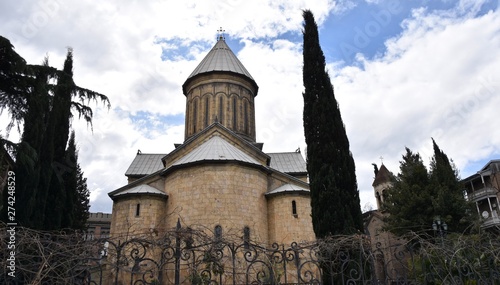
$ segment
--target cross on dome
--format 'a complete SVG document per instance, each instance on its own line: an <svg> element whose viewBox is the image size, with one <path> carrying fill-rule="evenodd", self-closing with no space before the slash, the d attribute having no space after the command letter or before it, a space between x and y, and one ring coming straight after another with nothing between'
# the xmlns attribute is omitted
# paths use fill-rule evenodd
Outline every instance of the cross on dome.
<svg viewBox="0 0 500 285"><path fill-rule="evenodd" d="M218 34L217 39L218 40L225 40L224 34L225 30L221 29L223 28L221 26L218 31L217 29Z"/></svg>

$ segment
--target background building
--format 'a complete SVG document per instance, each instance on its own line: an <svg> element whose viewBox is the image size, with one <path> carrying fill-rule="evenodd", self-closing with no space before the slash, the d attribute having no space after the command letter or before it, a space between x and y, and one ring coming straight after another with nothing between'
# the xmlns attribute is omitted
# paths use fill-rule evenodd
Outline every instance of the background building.
<svg viewBox="0 0 500 285"><path fill-rule="evenodd" d="M393 175L386 167L383 163L375 173L374 180L372 184L377 203L377 209L363 213L363 217L365 230L365 234L369 236L372 250L374 257L374 267L376 279L380 282L389 281L398 282L406 272L404 265L400 262L396 262L396 257L405 250L404 244L407 243L392 233L384 229L385 224L384 219L387 214L384 210L383 204L387 194L385 191L391 187L394 179Z"/></svg>
<svg viewBox="0 0 500 285"><path fill-rule="evenodd" d="M469 200L475 203L479 215L482 220L481 228L491 230L495 230L500 231L500 212L499 208L500 192L500 160L493 160L488 163L476 173L462 180L464 186Z"/></svg>
<svg viewBox="0 0 500 285"><path fill-rule="evenodd" d="M89 217L87 221L87 231L85 239L90 240L109 237L111 224L111 220L112 214L108 213L96 212L98 213L89 213Z"/></svg>

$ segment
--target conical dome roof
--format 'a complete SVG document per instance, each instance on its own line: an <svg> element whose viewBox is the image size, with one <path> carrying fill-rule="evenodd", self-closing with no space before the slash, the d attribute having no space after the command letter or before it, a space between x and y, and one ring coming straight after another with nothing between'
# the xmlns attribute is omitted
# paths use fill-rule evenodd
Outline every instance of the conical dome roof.
<svg viewBox="0 0 500 285"><path fill-rule="evenodd" d="M253 85L258 89L256 82L250 74L232 51L226 43L223 37L221 35L215 45L200 63L194 70L186 80L183 85L183 89L191 79L201 74L209 73L214 72L229 72L238 74L243 76L250 80Z"/></svg>

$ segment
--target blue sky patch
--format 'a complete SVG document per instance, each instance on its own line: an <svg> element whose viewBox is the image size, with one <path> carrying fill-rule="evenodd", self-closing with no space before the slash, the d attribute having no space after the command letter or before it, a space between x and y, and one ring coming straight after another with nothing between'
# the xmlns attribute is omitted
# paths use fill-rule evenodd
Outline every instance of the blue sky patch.
<svg viewBox="0 0 500 285"><path fill-rule="evenodd" d="M366 58L371 59L384 53L386 49L384 43L389 39L397 36L403 31L401 26L402 20L410 18L413 10L419 8L425 8L430 11L434 12L447 10L455 8L458 4L454 1L411 1L383 0L378 3L367 3L361 0L357 6L339 15L332 15L320 28L320 41L327 61L342 61L346 65L356 65L355 58L358 53L362 54ZM477 14L482 15L489 11L498 9L498 1L491 0L483 4ZM464 13L470 12L466 7Z"/></svg>
<svg viewBox="0 0 500 285"><path fill-rule="evenodd" d="M155 44L161 45L162 49L162 53L161 58L163 62L168 60L172 61L185 60L195 60L195 58L191 51L192 48L201 48L205 49L209 48L213 45L205 41L193 41L187 42L185 40L178 38L168 39L156 38Z"/></svg>
<svg viewBox="0 0 500 285"><path fill-rule="evenodd" d="M136 128L141 130L141 134L142 132L145 137L152 139L151 133L161 133L166 132L167 128L172 126L176 126L184 124L184 114L168 115L162 115L143 111L139 111L134 114L130 114L129 117Z"/></svg>
<svg viewBox="0 0 500 285"><path fill-rule="evenodd" d="M463 179L467 178L472 175L476 173L481 169L489 162L493 159L489 159L492 158L500 157L500 153L493 153L487 158L475 161L469 161L466 166L459 174L460 174L460 178Z"/></svg>

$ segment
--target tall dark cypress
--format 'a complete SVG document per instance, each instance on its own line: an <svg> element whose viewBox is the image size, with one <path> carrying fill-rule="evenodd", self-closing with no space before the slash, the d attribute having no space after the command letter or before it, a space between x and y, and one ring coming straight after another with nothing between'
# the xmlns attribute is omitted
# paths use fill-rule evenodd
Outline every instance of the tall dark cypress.
<svg viewBox="0 0 500 285"><path fill-rule="evenodd" d="M60 73L53 97L52 108L49 114L49 121L46 130L47 134L45 144L46 156L42 161L47 166L44 167L43 184L39 186L47 192L47 201L50 201L50 206L45 208L44 215L44 224L43 228L48 230L61 228L63 215L67 213L65 210L66 196L66 191L63 176L66 172L74 172L75 166L72 162L66 160L65 152L68 141L70 125L71 111L72 93L75 87L73 79L73 55L71 47L68 51L63 69Z"/></svg>
<svg viewBox="0 0 500 285"><path fill-rule="evenodd" d="M89 192L85 178L78 162L78 151L76 146L75 133L71 132L65 157L66 164L64 173L62 173L62 178L64 182L65 196L65 200L63 209L64 213L62 216L61 227L66 228L80 230L85 230L87 221L89 214Z"/></svg>
<svg viewBox="0 0 500 285"><path fill-rule="evenodd" d="M440 149L434 139L432 139L433 145L434 155L430 163L429 175L430 179L430 192L433 197L432 201L435 211L434 215L438 216L448 224L449 231L458 232L463 232L470 228L472 221L476 218L471 214L476 212L471 205L466 199L464 195L464 191L456 168L445 153Z"/></svg>
<svg viewBox="0 0 500 285"><path fill-rule="evenodd" d="M311 198L313 229L318 238L339 234L352 234L363 230L359 195L355 173L355 164L349 148L349 143L329 75L326 71L325 58L319 43L318 28L311 11L307 10L302 13L304 18L303 69L303 82L305 89L303 94L304 102L304 109L303 116L305 136L307 147L307 168L309 175Z"/></svg>

